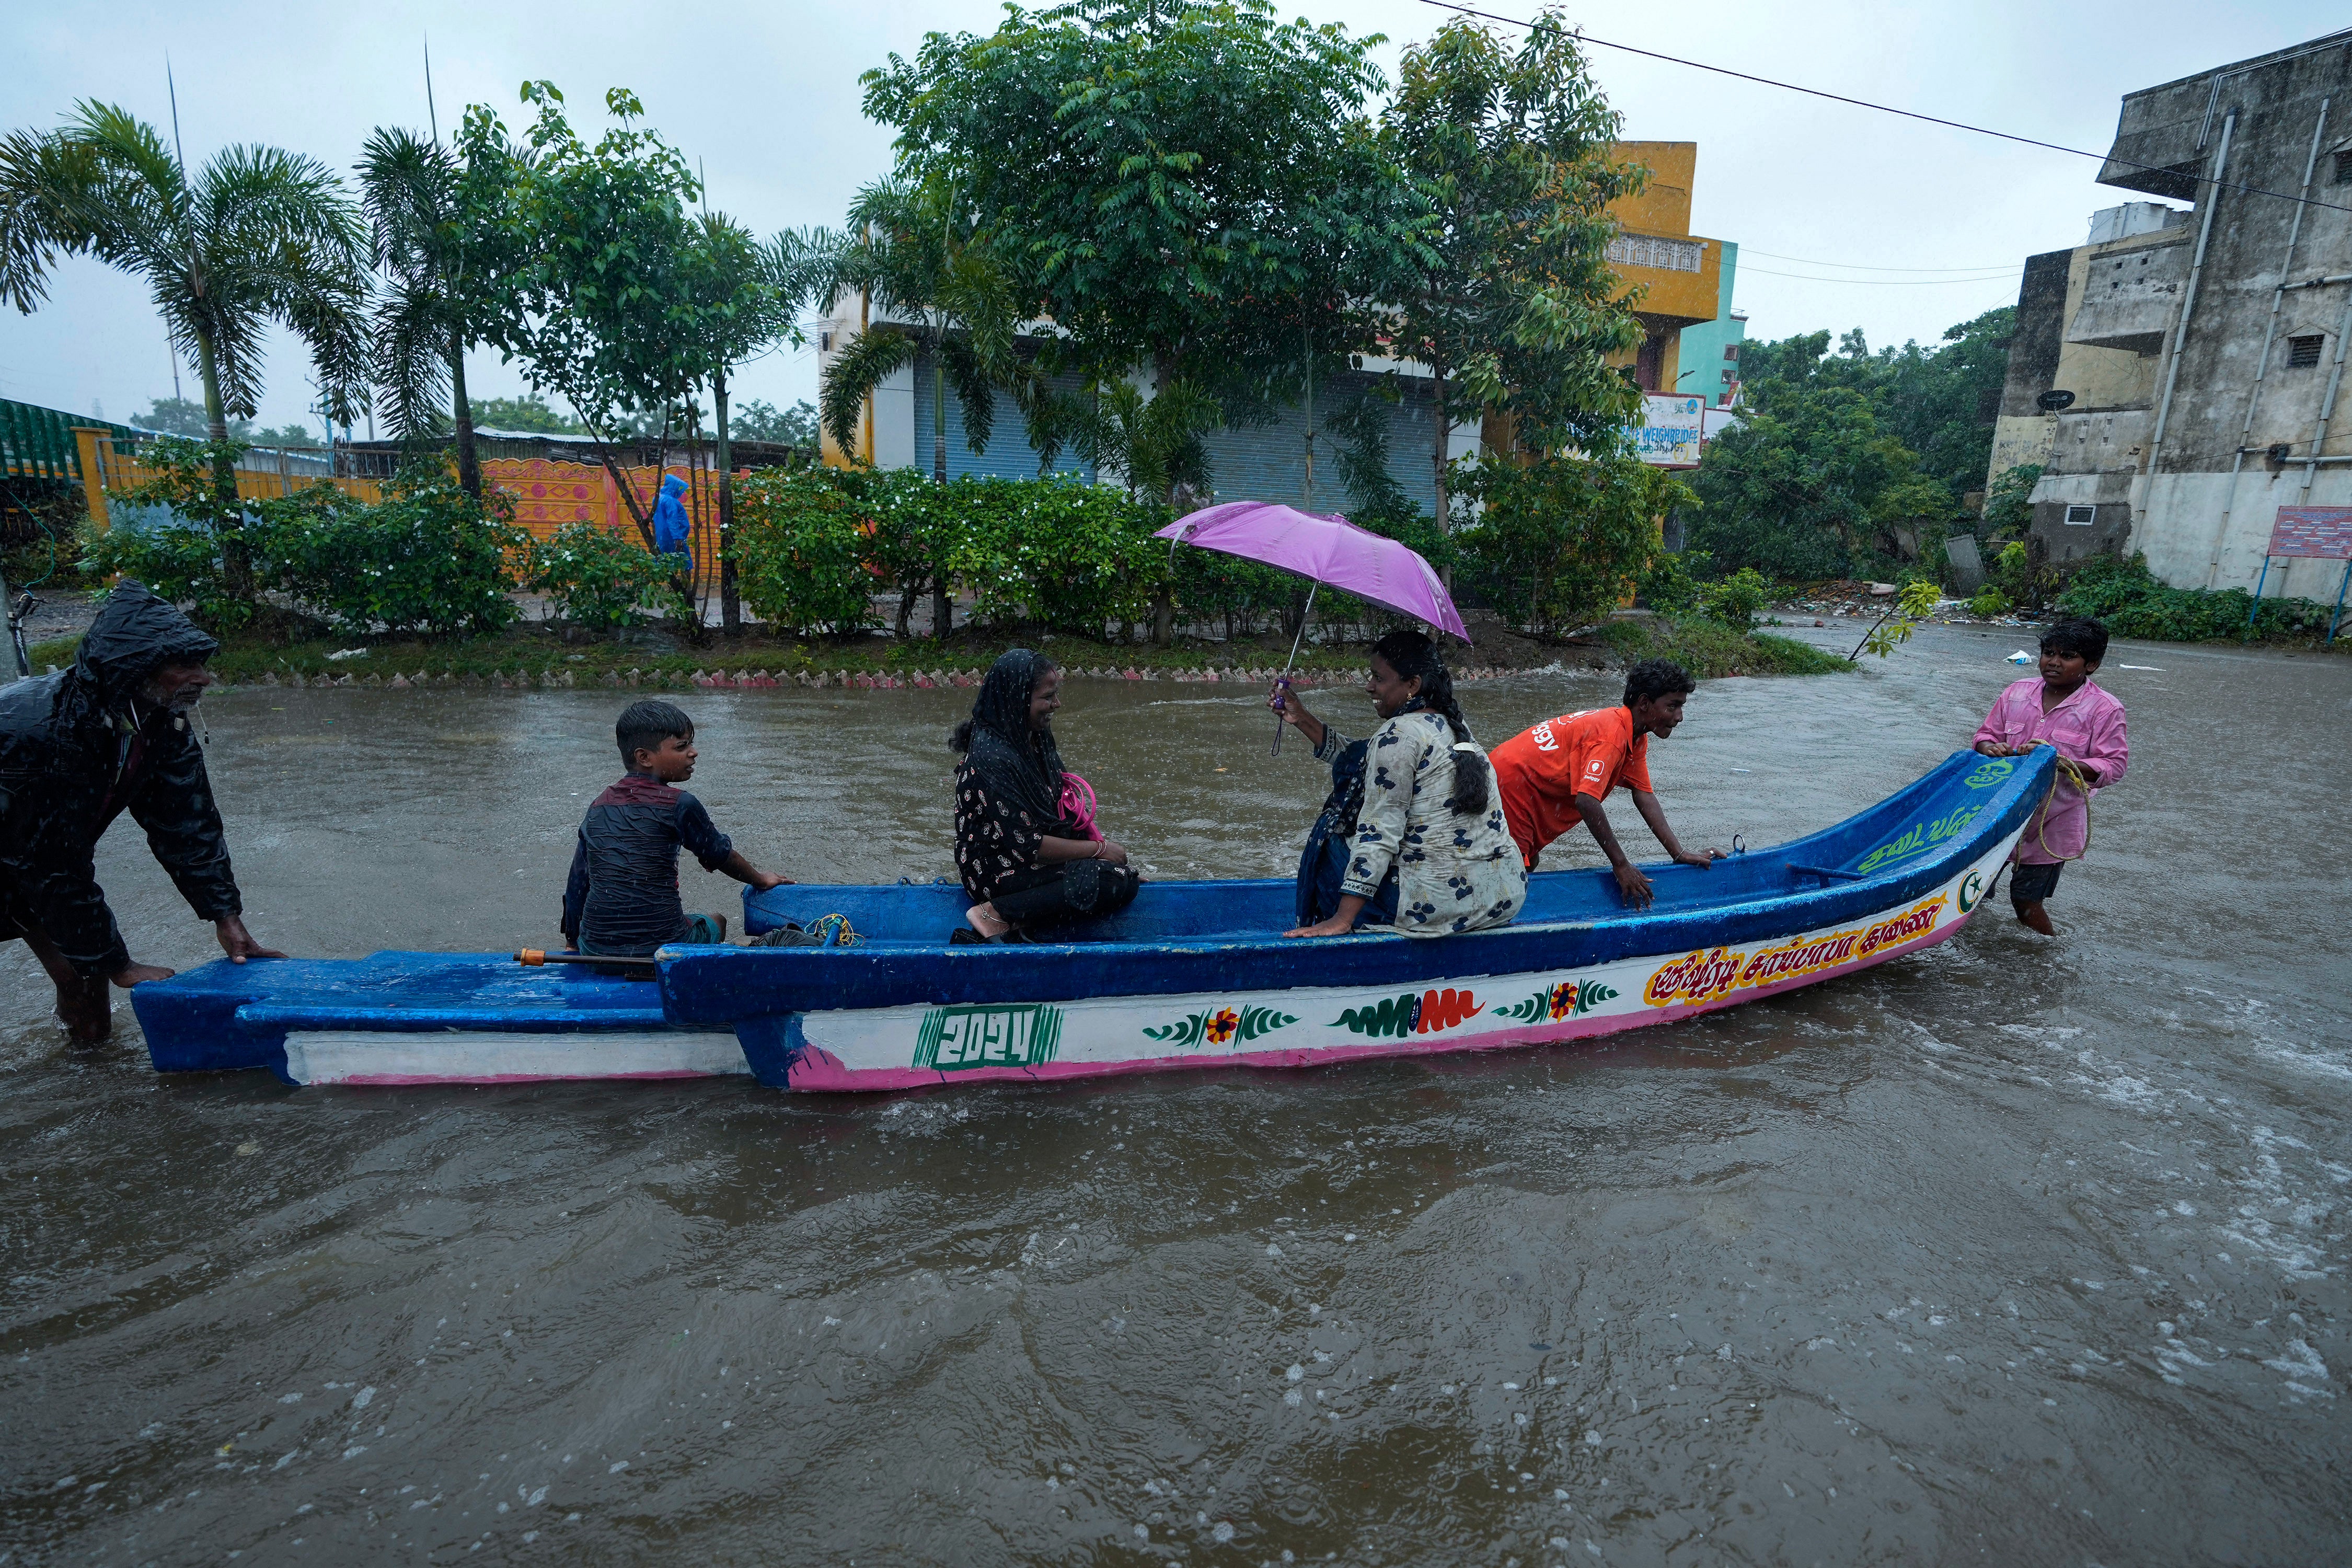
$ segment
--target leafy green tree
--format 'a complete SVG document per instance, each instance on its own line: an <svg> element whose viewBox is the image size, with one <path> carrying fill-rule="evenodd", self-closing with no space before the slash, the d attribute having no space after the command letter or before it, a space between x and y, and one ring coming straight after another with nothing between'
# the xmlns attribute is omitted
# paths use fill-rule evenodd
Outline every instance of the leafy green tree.
<svg viewBox="0 0 2352 1568"><path fill-rule="evenodd" d="M2022 464L2011 467L1993 479L1988 487L1982 514L1985 542L2020 539L2029 531L2032 521L2031 492L2045 470L2042 464Z"/></svg>
<svg viewBox="0 0 2352 1568"><path fill-rule="evenodd" d="M468 142L466 155L408 130L379 128L366 140L359 164L362 196L369 220L373 259L383 279L374 310L376 381L391 428L402 439L430 439L453 427L460 487L472 496L481 494L481 475L465 375L465 353L483 338L481 323L492 308L486 286L498 270L496 203L511 181L515 153L485 136Z"/></svg>
<svg viewBox="0 0 2352 1568"><path fill-rule="evenodd" d="M818 445L818 413L815 405L803 398L787 409L780 409L763 399L750 399L733 407L734 435L744 440L788 446L813 452Z"/></svg>
<svg viewBox="0 0 2352 1568"><path fill-rule="evenodd" d="M1922 471L1917 455L1890 428L1888 412L1894 394L1884 359L1871 354L1859 331L1847 334L1837 355L1828 354L1829 333L1821 331L1769 343L1743 353L1748 403L1743 423L1712 441L1696 473L1695 488L1705 506L1690 525L1686 538L1727 570L1752 566L1769 575L1801 579L1839 576L1894 552L1893 528L1915 519L1941 523L1955 509L1944 481Z"/></svg>
<svg viewBox="0 0 2352 1568"><path fill-rule="evenodd" d="M284 325L308 344L332 416L346 423L366 393L366 251L363 226L334 173L313 159L268 147L231 145L191 174L153 128L117 107L85 100L55 133L19 132L0 139L0 294L28 314L46 296L47 269L58 254L89 254L142 280L163 317L173 351L195 363L201 381L216 488L234 496L234 459L226 456L230 420L257 415L269 327Z"/></svg>
<svg viewBox="0 0 2352 1568"><path fill-rule="evenodd" d="M1604 254L1617 226L1605 204L1639 187L1641 177L1610 157L1621 119L1600 92L1576 38L1555 10L1545 12L1515 51L1485 26L1459 18L1404 54L1398 95L1385 116L1382 136L1436 216L1397 301L1396 348L1430 367L1434 393L1431 454L1441 523L1448 518L1448 439L1454 424L1482 413L1507 413L1516 444L1531 452L1606 449L1638 409L1638 395L1605 358L1638 345L1641 334Z"/></svg>
<svg viewBox="0 0 2352 1568"><path fill-rule="evenodd" d="M711 387L715 422L722 628L730 636L740 632L740 594L733 542L733 502L728 378L734 366L781 340L802 341L793 321L815 282L815 270L803 262L789 239L764 249L734 219L705 210L695 222L686 263L688 294L694 305L700 369Z"/></svg>
<svg viewBox="0 0 2352 1568"><path fill-rule="evenodd" d="M495 196L497 272L484 283L489 307L481 323L482 339L520 363L535 391L558 395L592 437L648 549L654 544L649 498L638 496L621 473L611 447L625 416L636 409L665 409L686 399L706 373L688 213L701 188L682 155L654 132L637 128L644 105L625 88L609 90L604 104L615 124L593 144L581 139L563 114L563 97L551 82L526 82L521 98L538 115L524 139L526 154L507 159L504 185ZM505 127L486 105L467 109L457 146L468 165L494 166L510 146Z"/></svg>
<svg viewBox="0 0 2352 1568"><path fill-rule="evenodd" d="M1382 40L1279 18L1269 0L1084 0L1033 13L1013 5L993 36L930 34L912 62L898 57L866 77L867 116L897 128L900 175L958 194L1016 282L1018 297L1067 335L1051 344L1056 363L1106 381L1147 363L1160 390L1180 380L1218 397L1255 397L1301 370L1302 350L1327 354L1376 330L1370 301L1387 297L1425 218L1380 147L1365 105L1385 85L1368 51Z"/></svg>
<svg viewBox="0 0 2352 1568"><path fill-rule="evenodd" d="M472 410L479 426L491 429L559 435L583 435L586 430L577 422L552 409L540 394L529 393L515 398L495 397L472 400Z"/></svg>
<svg viewBox="0 0 2352 1568"><path fill-rule="evenodd" d="M252 444L265 447L306 448L318 447L323 445L322 432L318 428L298 424L289 424L280 427L263 428L253 433L250 438Z"/></svg>
<svg viewBox="0 0 2352 1568"><path fill-rule="evenodd" d="M2015 308L2004 306L1945 330L1940 347L1927 352L1909 342L1901 351L1879 351L1891 372L1888 422L1899 439L1919 455L1922 470L1957 494L1979 488L1985 481L2001 389L2006 379L2009 345L2015 332Z"/></svg>
<svg viewBox="0 0 2352 1568"><path fill-rule="evenodd" d="M1517 462L1484 462L1463 475L1462 493L1480 505L1475 521L1457 536L1468 572L1484 595L1510 622L1549 634L1565 633L1598 619L1631 592L1659 550L1658 518L1695 498L1675 475L1624 455L1593 458L1550 454Z"/></svg>
<svg viewBox="0 0 2352 1568"><path fill-rule="evenodd" d="M129 422L139 428L201 441L207 436L208 421L203 403L194 400L160 397L152 399L148 412L133 415ZM252 437L252 426L248 420L239 418L227 421L227 437L233 442L248 442Z"/></svg>
<svg viewBox="0 0 2352 1568"><path fill-rule="evenodd" d="M1870 396L1876 416L1890 433L1918 456L1921 469L1956 494L1977 488L1984 481L2015 318L2013 307L2002 307L1946 330L1939 347L1924 348L1916 342L1872 351L1858 329L1841 337L1836 353L1826 353L1828 332L1808 333L1772 343L1754 342L1743 349L1743 372L1752 406L1767 381L1782 381L1814 386L1843 386Z"/></svg>

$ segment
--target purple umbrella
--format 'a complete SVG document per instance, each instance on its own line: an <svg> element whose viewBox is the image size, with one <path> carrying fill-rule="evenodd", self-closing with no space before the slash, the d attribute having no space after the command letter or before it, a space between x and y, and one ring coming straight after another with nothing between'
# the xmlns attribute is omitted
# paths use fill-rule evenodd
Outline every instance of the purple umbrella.
<svg viewBox="0 0 2352 1568"><path fill-rule="evenodd" d="M1158 536L1261 563L1306 578L1318 586L1327 584L1391 610L1421 619L1467 642L1470 638L1444 584L1423 558L1405 545L1333 516L1320 516L1276 503L1238 500L1196 510L1158 532ZM1299 641L1296 637L1285 679L1296 659Z"/></svg>

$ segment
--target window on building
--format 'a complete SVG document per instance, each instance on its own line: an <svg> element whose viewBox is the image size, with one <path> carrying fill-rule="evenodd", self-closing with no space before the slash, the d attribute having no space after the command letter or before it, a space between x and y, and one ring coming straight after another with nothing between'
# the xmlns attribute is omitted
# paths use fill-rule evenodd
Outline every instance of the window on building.
<svg viewBox="0 0 2352 1568"><path fill-rule="evenodd" d="M1740 357L1741 344L1738 343L1726 344L1723 356L1726 361L1738 361Z"/></svg>
<svg viewBox="0 0 2352 1568"><path fill-rule="evenodd" d="M1609 242L1605 249L1606 259L1614 264L1696 272L1703 270L1703 247L1699 242L1677 238L1622 234Z"/></svg>
<svg viewBox="0 0 2352 1568"><path fill-rule="evenodd" d="M2093 526L2095 521L2096 509L2095 505L2084 504L2069 504L2064 510L2063 523L2070 526Z"/></svg>
<svg viewBox="0 0 2352 1568"><path fill-rule="evenodd" d="M2287 365L2291 368L2307 368L2316 366L2320 362L2325 341L2324 334L2292 335L2288 340Z"/></svg>
<svg viewBox="0 0 2352 1568"><path fill-rule="evenodd" d="M2352 184L2352 149L2337 150L2334 154L2334 183L2340 184Z"/></svg>

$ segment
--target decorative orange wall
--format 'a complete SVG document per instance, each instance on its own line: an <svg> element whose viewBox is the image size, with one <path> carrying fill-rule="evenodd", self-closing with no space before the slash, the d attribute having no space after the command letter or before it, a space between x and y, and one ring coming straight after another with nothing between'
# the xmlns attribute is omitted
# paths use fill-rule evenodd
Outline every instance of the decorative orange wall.
<svg viewBox="0 0 2352 1568"><path fill-rule="evenodd" d="M545 539L571 522L593 522L630 541L643 541L619 488L604 467L543 459L495 459L482 463L484 482L515 498L515 521L537 539ZM107 431L77 427L86 491L93 522L100 531L108 526L107 491L129 489L161 477L161 472L116 451ZM691 521L690 548L696 562L698 589L713 586L718 567L716 475L709 469L667 469L688 484L685 503ZM237 474L239 495L256 499L282 495L310 486L328 485L369 502L382 500L385 483L374 479L286 476L240 469ZM623 469L624 479L649 514L664 472L649 466Z"/></svg>
<svg viewBox="0 0 2352 1568"><path fill-rule="evenodd" d="M622 537L642 542L642 537L610 472L602 467L545 459L499 459L482 463L485 484L505 490L516 499L515 522L541 540L573 522L593 522ZM667 469L688 484L684 500L691 523L690 548L697 564L698 588L713 584L717 568L717 484L712 470ZM664 473L649 466L623 469L624 478L648 514ZM738 470L738 481L749 476L747 470Z"/></svg>

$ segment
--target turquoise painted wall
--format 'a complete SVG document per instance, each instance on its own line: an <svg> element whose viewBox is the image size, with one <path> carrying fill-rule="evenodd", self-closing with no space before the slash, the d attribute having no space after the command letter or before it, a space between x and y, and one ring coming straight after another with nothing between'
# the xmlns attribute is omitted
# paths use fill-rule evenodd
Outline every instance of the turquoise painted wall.
<svg viewBox="0 0 2352 1568"><path fill-rule="evenodd" d="M1717 320L1682 329L1679 341L1677 385L1671 390L1685 395L1703 395L1710 406L1722 406L1730 386L1720 378L1726 369L1738 375L1738 361L1725 358L1725 350L1744 342L1745 322L1732 318L1738 246L1725 240L1722 244Z"/></svg>

